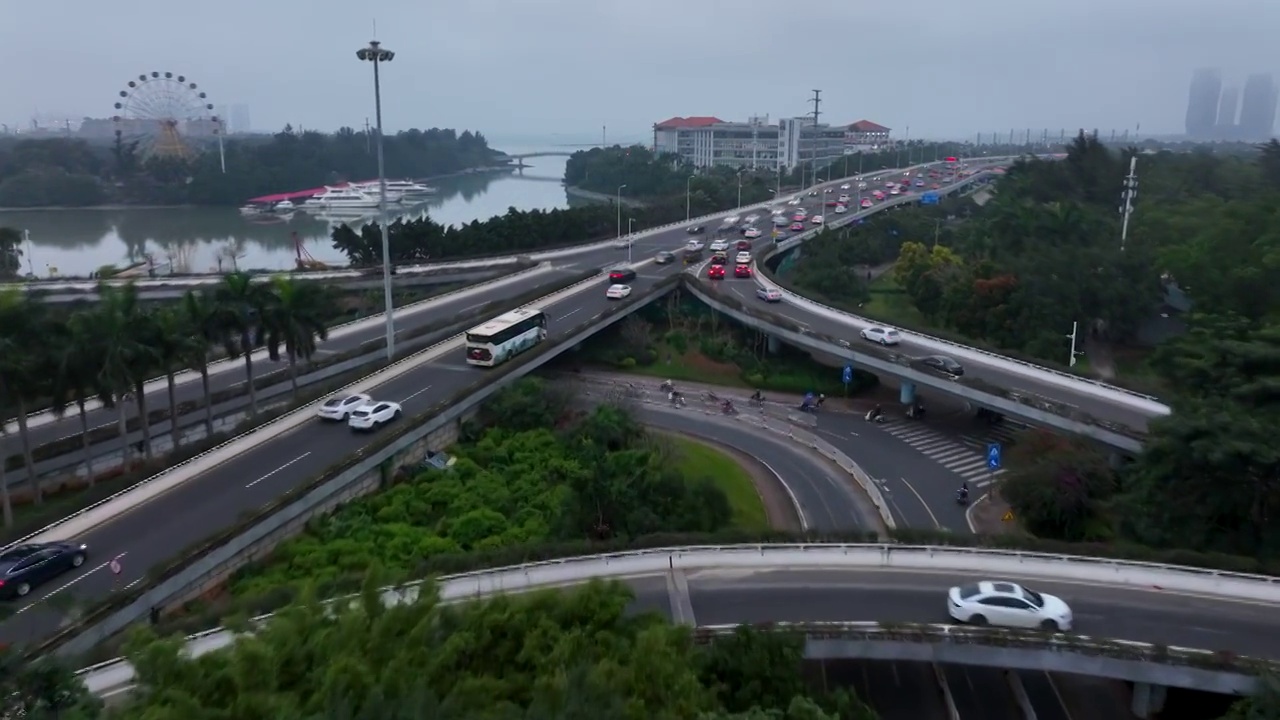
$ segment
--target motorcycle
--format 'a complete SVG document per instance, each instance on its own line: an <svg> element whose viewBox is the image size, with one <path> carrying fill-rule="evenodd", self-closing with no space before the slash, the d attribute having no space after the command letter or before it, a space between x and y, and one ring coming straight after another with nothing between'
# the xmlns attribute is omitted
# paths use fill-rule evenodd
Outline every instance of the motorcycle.
<svg viewBox="0 0 1280 720"><path fill-rule="evenodd" d="M865 416L865 420L869 422L880 423L886 422L886 419L882 410L878 406L869 411Z"/></svg>
<svg viewBox="0 0 1280 720"><path fill-rule="evenodd" d="M957 491L956 496L956 503L961 506L967 505L969 500L969 495L967 491L963 489Z"/></svg>
<svg viewBox="0 0 1280 720"><path fill-rule="evenodd" d="M722 414L732 416L738 413L737 409L734 407L732 403L725 401L721 406L721 410Z"/></svg>
<svg viewBox="0 0 1280 720"><path fill-rule="evenodd" d="M684 396L680 393L673 391L669 393L668 399L672 407L683 407L687 404Z"/></svg>

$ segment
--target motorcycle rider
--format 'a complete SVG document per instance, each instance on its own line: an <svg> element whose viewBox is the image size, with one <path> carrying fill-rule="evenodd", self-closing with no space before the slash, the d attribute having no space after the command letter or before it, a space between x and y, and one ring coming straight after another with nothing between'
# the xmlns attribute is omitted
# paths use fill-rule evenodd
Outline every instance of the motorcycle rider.
<svg viewBox="0 0 1280 720"><path fill-rule="evenodd" d="M759 389L756 389L751 397L750 395L750 400L758 403L762 403L764 401L764 397Z"/></svg>
<svg viewBox="0 0 1280 720"><path fill-rule="evenodd" d="M957 498L958 502L965 503L968 501L969 493L969 489L966 481L962 481L962 485L957 492Z"/></svg>
<svg viewBox="0 0 1280 720"><path fill-rule="evenodd" d="M884 413L880 404L876 404L866 415L866 420L874 422L880 419Z"/></svg>
<svg viewBox="0 0 1280 720"><path fill-rule="evenodd" d="M734 411L733 403L730 399L726 399L722 401L721 408L723 413L728 414L732 414Z"/></svg>

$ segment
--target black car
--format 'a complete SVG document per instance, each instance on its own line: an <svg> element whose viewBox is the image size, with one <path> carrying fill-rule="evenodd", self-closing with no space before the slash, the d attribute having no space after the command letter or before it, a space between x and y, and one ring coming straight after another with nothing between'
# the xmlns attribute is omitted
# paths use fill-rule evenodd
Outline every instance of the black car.
<svg viewBox="0 0 1280 720"><path fill-rule="evenodd" d="M628 283L636 279L637 275L634 269L628 268L620 268L610 271L608 276L610 284Z"/></svg>
<svg viewBox="0 0 1280 720"><path fill-rule="evenodd" d="M941 374L953 377L963 376L964 372L963 366L952 358L941 355L935 355L918 358L914 363L925 369Z"/></svg>
<svg viewBox="0 0 1280 720"><path fill-rule="evenodd" d="M691 235L697 235L705 233L705 227L700 225L688 227L686 232Z"/></svg>
<svg viewBox="0 0 1280 720"><path fill-rule="evenodd" d="M673 262L675 258L674 253L663 251L656 254L654 261L656 264L663 265L668 264Z"/></svg>
<svg viewBox="0 0 1280 720"><path fill-rule="evenodd" d="M0 552L0 599L10 599L26 596L35 587L63 573L83 565L87 558L87 545L73 542L53 542L47 543L17 545Z"/></svg>

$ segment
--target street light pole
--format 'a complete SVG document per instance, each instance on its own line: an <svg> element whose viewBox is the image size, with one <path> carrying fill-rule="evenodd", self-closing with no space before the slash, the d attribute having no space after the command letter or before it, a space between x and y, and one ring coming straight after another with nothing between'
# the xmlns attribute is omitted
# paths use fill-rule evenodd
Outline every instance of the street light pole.
<svg viewBox="0 0 1280 720"><path fill-rule="evenodd" d="M617 239L621 241L621 200L622 190L626 188L627 184L623 184L617 187L616 199L617 213Z"/></svg>
<svg viewBox="0 0 1280 720"><path fill-rule="evenodd" d="M691 219L691 181L694 179L695 175L691 175L687 178L686 185L686 223Z"/></svg>
<svg viewBox="0 0 1280 720"><path fill-rule="evenodd" d="M394 356L395 331L389 244L389 233L387 219L387 185L386 185L380 88L380 64L393 60L395 53L382 47L378 41L372 40L368 46L357 51L357 57L362 61L373 62L377 140L377 161L379 181L379 219L383 260L384 304L386 344L386 355L389 360Z"/></svg>
<svg viewBox="0 0 1280 720"><path fill-rule="evenodd" d="M740 170L737 174L737 207L742 207L742 174Z"/></svg>
<svg viewBox="0 0 1280 720"><path fill-rule="evenodd" d="M628 256L627 263L632 265L632 247L634 243L633 232L633 227L635 222L635 218L628 218L628 239L627 244Z"/></svg>
<svg viewBox="0 0 1280 720"><path fill-rule="evenodd" d="M1076 350L1077 334L1078 323L1073 320L1073 325L1072 332L1065 337L1071 340L1069 362L1069 367L1073 367L1076 363L1076 358L1085 354L1084 352Z"/></svg>
<svg viewBox="0 0 1280 720"><path fill-rule="evenodd" d="M1126 244L1131 215L1133 210L1133 201L1137 196L1138 181L1136 171L1137 156L1135 154L1130 161L1129 174L1125 177L1123 185L1124 189L1120 211L1122 215L1122 223L1120 249L1124 252Z"/></svg>

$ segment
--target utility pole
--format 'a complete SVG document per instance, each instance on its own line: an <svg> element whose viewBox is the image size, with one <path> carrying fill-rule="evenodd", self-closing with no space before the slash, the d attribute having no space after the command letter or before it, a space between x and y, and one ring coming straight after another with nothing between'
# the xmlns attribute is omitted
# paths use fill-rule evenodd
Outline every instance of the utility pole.
<svg viewBox="0 0 1280 720"><path fill-rule="evenodd" d="M1135 154L1130 160L1129 172L1124 181L1123 186L1122 203L1120 209L1122 216L1121 243L1121 250L1124 251L1127 239L1128 229L1133 208L1132 204L1137 195L1138 181L1136 171L1137 156Z"/></svg>
<svg viewBox="0 0 1280 720"><path fill-rule="evenodd" d="M812 111L814 135L812 145L812 156L813 178L814 184L817 184L818 160L818 146L819 134L818 127L820 114L821 96L822 91L814 88L812 102L814 110ZM803 174L802 176L802 187L803 185ZM803 157L801 153L801 161Z"/></svg>
<svg viewBox="0 0 1280 720"><path fill-rule="evenodd" d="M364 123L364 133L366 137L366 154L372 154L372 137L369 119L367 116Z"/></svg>
<svg viewBox="0 0 1280 720"><path fill-rule="evenodd" d="M607 125L602 125L602 141L601 146L602 148L607 147Z"/></svg>
<svg viewBox="0 0 1280 720"><path fill-rule="evenodd" d="M1074 321L1071 333L1065 337L1071 340L1069 362L1069 367L1073 367L1076 363L1076 358L1085 354L1083 351L1076 351L1078 322Z"/></svg>

